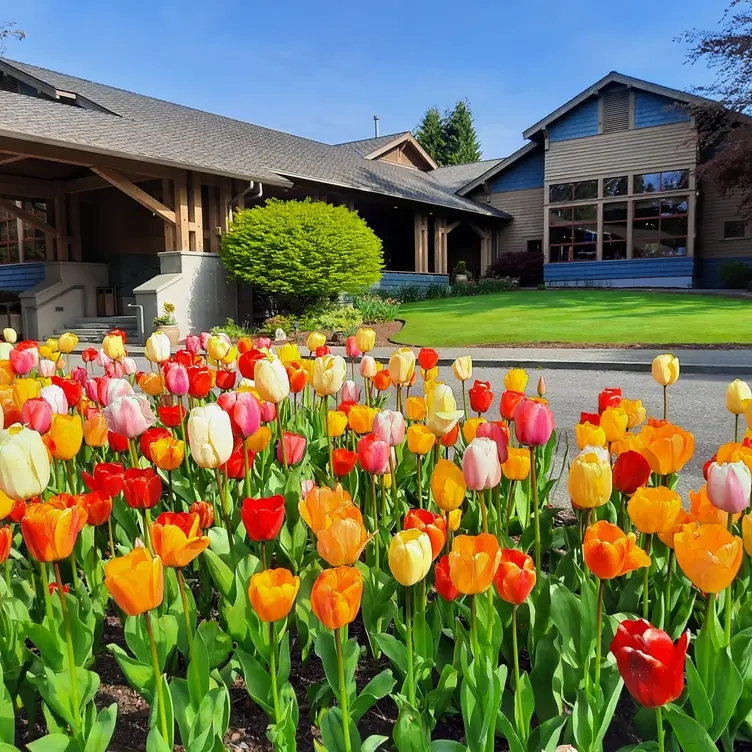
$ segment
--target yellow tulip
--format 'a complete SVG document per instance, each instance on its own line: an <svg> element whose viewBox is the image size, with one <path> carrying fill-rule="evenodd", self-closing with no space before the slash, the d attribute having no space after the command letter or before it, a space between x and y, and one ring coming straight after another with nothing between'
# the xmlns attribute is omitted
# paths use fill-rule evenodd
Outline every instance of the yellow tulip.
<svg viewBox="0 0 752 752"><path fill-rule="evenodd" d="M310 350L308 351L314 352L317 348L326 345L326 335L319 332L314 331L309 333L306 342L306 347Z"/></svg>
<svg viewBox="0 0 752 752"><path fill-rule="evenodd" d="M408 427L407 432L407 442L409 451L417 455L424 455L429 453L435 444L436 438L432 432L425 426L421 424L415 424Z"/></svg>
<svg viewBox="0 0 752 752"><path fill-rule="evenodd" d="M425 381L434 381L438 378L439 370L438 366L428 369L420 369L422 379Z"/></svg>
<svg viewBox="0 0 752 752"><path fill-rule="evenodd" d="M726 407L728 411L737 416L745 413L748 402L752 399L752 391L748 383L739 379L736 379L728 385L725 398Z"/></svg>
<svg viewBox="0 0 752 752"><path fill-rule="evenodd" d="M293 362L301 362L303 359L296 343L289 342L277 348L277 353L280 361L286 366Z"/></svg>
<svg viewBox="0 0 752 752"><path fill-rule="evenodd" d="M354 405L349 409L348 420L350 428L356 433L360 435L367 434L372 431L374 420L376 413L376 409L365 405Z"/></svg>
<svg viewBox="0 0 752 752"><path fill-rule="evenodd" d="M329 410L327 416L328 429L330 437L339 437L345 432L348 422L348 416L343 412L339 411Z"/></svg>
<svg viewBox="0 0 752 752"><path fill-rule="evenodd" d="M447 517L448 519L447 527L450 532L454 532L459 529L462 517L462 509L455 509L448 513Z"/></svg>
<svg viewBox="0 0 752 752"><path fill-rule="evenodd" d="M329 396L334 394L340 390L347 375L347 368L345 360L341 356L335 355L325 355L315 359L312 380L312 384L316 393L320 396Z"/></svg>
<svg viewBox="0 0 752 752"><path fill-rule="evenodd" d="M53 444L52 453L56 459L64 461L70 460L78 454L83 440L83 427L80 415L54 414L52 420L51 427L48 435Z"/></svg>
<svg viewBox="0 0 752 752"><path fill-rule="evenodd" d="M587 446L597 446L604 447L606 444L606 435L604 429L600 426L596 426L588 422L575 425L575 434L579 449L582 450Z"/></svg>
<svg viewBox="0 0 752 752"><path fill-rule="evenodd" d="M246 445L248 449L258 453L264 451L271 441L272 436L271 429L267 426L261 426L257 431L246 439Z"/></svg>
<svg viewBox="0 0 752 752"><path fill-rule="evenodd" d="M218 334L208 337L206 348L208 357L216 361L222 361L230 350L231 346L230 342L224 337Z"/></svg>
<svg viewBox="0 0 752 752"><path fill-rule="evenodd" d="M673 385L678 379L680 374L680 366L678 358L670 354L658 355L653 361L651 370L652 375L656 382L663 386Z"/></svg>
<svg viewBox="0 0 752 752"><path fill-rule="evenodd" d="M394 351L391 356L389 361L388 368L392 383L399 386L409 385L412 379L414 373L416 360L415 353L408 347L403 347Z"/></svg>
<svg viewBox="0 0 752 752"><path fill-rule="evenodd" d="M288 397L290 389L289 377L282 360L265 358L258 361L255 366L254 375L254 382L257 390L262 400L278 404Z"/></svg>
<svg viewBox="0 0 752 752"><path fill-rule="evenodd" d="M746 514L742 519L742 534L744 547L748 555L752 557L752 514Z"/></svg>
<svg viewBox="0 0 752 752"><path fill-rule="evenodd" d="M430 569L433 559L431 541L426 533L417 529L408 529L395 534L391 542L388 555L390 568L393 575L398 582L405 587L409 587L424 579Z"/></svg>
<svg viewBox="0 0 752 752"><path fill-rule="evenodd" d="M436 385L428 393L426 399L427 410L426 425L436 436L441 437L449 433L463 414L462 410L457 410L456 400L450 387L446 385Z"/></svg>
<svg viewBox="0 0 752 752"><path fill-rule="evenodd" d="M519 481L526 479L530 472L530 451L526 448L521 448L509 447L507 460L502 465L502 472L505 477L510 480Z"/></svg>
<svg viewBox="0 0 752 752"><path fill-rule="evenodd" d="M431 489L435 502L443 511L450 512L460 507L464 500L467 487L461 468L450 461L445 459L440 459L434 468L431 480Z"/></svg>
<svg viewBox="0 0 752 752"><path fill-rule="evenodd" d="M68 332L61 335L58 341L59 351L65 354L70 354L75 348L79 341L78 335Z"/></svg>
<svg viewBox="0 0 752 752"><path fill-rule="evenodd" d="M612 442L617 441L623 437L627 429L629 418L624 408L620 406L618 407L607 407L601 415L600 426L604 430L607 442Z"/></svg>
<svg viewBox="0 0 752 752"><path fill-rule="evenodd" d="M666 487L639 487L629 500L627 509L631 521L640 532L648 534L661 533L666 533L674 529L682 513L682 503L679 494Z"/></svg>
<svg viewBox="0 0 752 752"><path fill-rule="evenodd" d="M612 474L610 462L594 453L588 452L583 452L575 458L570 467L568 483L568 491L574 507L580 509L591 509L599 507L609 502L612 490Z"/></svg>
<svg viewBox="0 0 752 752"><path fill-rule="evenodd" d="M17 378L13 385L13 399L17 407L21 409L28 399L40 397L42 387L40 382L31 378Z"/></svg>
<svg viewBox="0 0 752 752"><path fill-rule="evenodd" d="M691 524L683 527L674 537L674 548L678 564L684 573L698 589L706 593L717 593L726 589L734 579L741 565L743 554L743 544L740 538L731 534L722 525L712 524L701 525Z"/></svg>
<svg viewBox="0 0 752 752"><path fill-rule="evenodd" d="M356 337L356 344L359 350L364 354L372 350L375 345L376 335L375 331L372 328L362 327L357 330L355 337Z"/></svg>
<svg viewBox="0 0 752 752"><path fill-rule="evenodd" d="M462 431L466 444L470 444L476 437L479 425L487 422L485 418L474 417L476 418L471 418L464 422L462 427Z"/></svg>
<svg viewBox="0 0 752 752"><path fill-rule="evenodd" d="M524 393L528 382L528 374L523 368L511 368L506 374L504 378L504 386L506 390L522 393Z"/></svg>
<svg viewBox="0 0 752 752"><path fill-rule="evenodd" d="M39 434L35 431L23 427L18 423L0 432L0 489L9 497L15 500L27 500L36 496L40 496L47 487L50 476L50 461L48 451Z"/></svg>
<svg viewBox="0 0 752 752"><path fill-rule="evenodd" d="M424 398L412 396L407 398L405 405L407 420L416 421L421 421L425 419L427 410L426 407L426 402Z"/></svg>
<svg viewBox="0 0 752 752"><path fill-rule="evenodd" d="M472 357L468 355L457 357L451 366L455 377L456 378L461 381L469 380L472 376Z"/></svg>
<svg viewBox="0 0 752 752"><path fill-rule="evenodd" d="M119 360L125 357L125 350L123 341L121 335L108 335L103 338L102 348L105 354L108 357L113 360Z"/></svg>

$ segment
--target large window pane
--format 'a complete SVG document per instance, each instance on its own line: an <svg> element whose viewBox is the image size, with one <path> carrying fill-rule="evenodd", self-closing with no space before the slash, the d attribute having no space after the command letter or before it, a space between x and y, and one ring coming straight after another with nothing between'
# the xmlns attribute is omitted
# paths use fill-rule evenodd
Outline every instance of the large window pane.
<svg viewBox="0 0 752 752"><path fill-rule="evenodd" d="M685 170L679 170L681 171L663 172L661 180L661 190L665 191L686 189L689 185L689 171Z"/></svg>
<svg viewBox="0 0 752 752"><path fill-rule="evenodd" d="M572 200L573 192L573 187L571 183L564 183L562 184L555 184L550 186L549 191L549 201L552 203L557 203Z"/></svg>
<svg viewBox="0 0 752 752"><path fill-rule="evenodd" d="M604 197L618 196L627 195L628 191L628 176L621 176L619 177L608 178L604 179Z"/></svg>
<svg viewBox="0 0 752 752"><path fill-rule="evenodd" d="M550 210L549 220L549 257L551 262L595 260L596 254L598 231L598 210L597 203L572 207L563 207Z"/></svg>
<svg viewBox="0 0 752 752"><path fill-rule="evenodd" d="M573 246L573 261L591 261L596 259L596 243Z"/></svg>
<svg viewBox="0 0 752 752"><path fill-rule="evenodd" d="M586 205L582 206L578 206L573 208L573 218L574 222L578 222L597 221L597 205Z"/></svg>
<svg viewBox="0 0 752 752"><path fill-rule="evenodd" d="M661 173L650 173L646 174L634 175L634 184L633 189L634 193L642 193L659 192L661 184Z"/></svg>
<svg viewBox="0 0 752 752"><path fill-rule="evenodd" d="M570 246L551 246L550 251L550 262L552 263L569 261L569 256Z"/></svg>
<svg viewBox="0 0 752 752"><path fill-rule="evenodd" d="M610 260L627 259L627 246L626 239L622 241L612 241L603 243L603 260Z"/></svg>
<svg viewBox="0 0 752 752"><path fill-rule="evenodd" d="M652 201L637 201L634 205L634 214L635 218L656 217L660 215L660 203L657 199Z"/></svg>
<svg viewBox="0 0 752 752"><path fill-rule="evenodd" d="M584 200L598 198L598 180L590 180L588 181L582 181L574 184L574 200Z"/></svg>
<svg viewBox="0 0 752 752"><path fill-rule="evenodd" d="M560 227L551 227L549 232L551 244L572 243L572 229L571 225Z"/></svg>
<svg viewBox="0 0 752 752"><path fill-rule="evenodd" d="M562 208L560 209L554 209L550 211L550 223L560 225L560 224L571 223L573 216L573 208Z"/></svg>
<svg viewBox="0 0 752 752"><path fill-rule="evenodd" d="M684 215L688 213L688 197L678 197L676 198L661 199L661 215Z"/></svg>
<svg viewBox="0 0 752 752"><path fill-rule="evenodd" d="M689 197L681 196L647 202L635 202L633 225L634 258L645 258L673 256L683 256L687 254L687 239L689 228L688 211Z"/></svg>
<svg viewBox="0 0 752 752"><path fill-rule="evenodd" d="M688 233L688 218L686 217L680 217L662 218L661 223L661 232L662 236L686 236Z"/></svg>
<svg viewBox="0 0 752 752"><path fill-rule="evenodd" d="M603 205L603 216L604 222L625 221L628 219L628 206L627 202L610 202Z"/></svg>

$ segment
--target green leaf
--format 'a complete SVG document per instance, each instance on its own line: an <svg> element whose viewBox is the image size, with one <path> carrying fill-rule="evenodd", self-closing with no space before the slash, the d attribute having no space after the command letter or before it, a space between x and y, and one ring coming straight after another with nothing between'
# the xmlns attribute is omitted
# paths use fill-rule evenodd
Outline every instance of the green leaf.
<svg viewBox="0 0 752 752"><path fill-rule="evenodd" d="M208 548L204 552L203 557L212 578L222 597L231 602L235 600L235 578L232 571L215 552Z"/></svg>
<svg viewBox="0 0 752 752"><path fill-rule="evenodd" d="M193 642L191 653L191 658L187 672L187 679L191 702L194 709L198 709L210 689L209 678L210 670L207 650L201 636L197 634Z"/></svg>
<svg viewBox="0 0 752 752"><path fill-rule="evenodd" d="M498 711L497 724L500 729L503 736L507 741L510 752L525 752L525 748L513 724L501 710Z"/></svg>
<svg viewBox="0 0 752 752"><path fill-rule="evenodd" d="M327 630L318 633L315 644L315 652L321 659L328 683L338 697L340 693L339 674L335 641L333 634ZM354 697L355 689L355 682L354 677L360 652L355 639L349 639L342 647L345 684L349 697Z"/></svg>
<svg viewBox="0 0 752 752"><path fill-rule="evenodd" d="M323 714L320 727L323 741L326 752L346 752L345 748L343 718L340 708L336 706L330 708ZM350 732L351 752L361 752L361 740L356 726L350 718L349 728Z"/></svg>
<svg viewBox="0 0 752 752"><path fill-rule="evenodd" d="M449 740L436 740L431 743L430 752L468 752L467 747L466 747L458 742Z"/></svg>
<svg viewBox="0 0 752 752"><path fill-rule="evenodd" d="M615 685L614 685L605 707L599 709L599 724L596 736L594 742L596 748L600 749L606 733L611 723L624 683L620 677Z"/></svg>
<svg viewBox="0 0 752 752"><path fill-rule="evenodd" d="M711 699L713 714L713 722L710 728L706 727L710 738L716 742L728 725L743 689L742 677L731 658L728 649L724 647L717 656L714 668L716 673L716 690Z"/></svg>
<svg viewBox="0 0 752 752"><path fill-rule="evenodd" d="M133 658L119 646L114 644L106 646L116 660L129 685L142 696L150 705L153 701L154 673L152 666L149 664L145 664Z"/></svg>
<svg viewBox="0 0 752 752"><path fill-rule="evenodd" d="M70 747L71 751L75 749L73 740L69 737L63 734L56 733L50 734L26 745L29 752L66 752Z"/></svg>
<svg viewBox="0 0 752 752"><path fill-rule="evenodd" d="M537 716L541 722L557 717L561 714L562 710L561 688L562 682L561 655L555 644L556 635L553 631L543 636L536 648L533 669L530 675L530 680L535 698L535 705Z"/></svg>
<svg viewBox="0 0 752 752"><path fill-rule="evenodd" d="M379 633L372 636L379 648L384 652L395 667L401 672L404 677L407 673L407 650L405 644L395 638L393 634Z"/></svg>
<svg viewBox="0 0 752 752"><path fill-rule="evenodd" d="M226 662L232 650L232 640L221 628L217 622L213 621L203 621L198 625L197 634L201 636L207 650L209 665L212 670L221 666Z"/></svg>
<svg viewBox="0 0 752 752"><path fill-rule="evenodd" d="M15 717L13 701L9 692L4 682L4 678L1 664L0 666L0 742L13 744L15 740Z"/></svg>
<svg viewBox="0 0 752 752"><path fill-rule="evenodd" d="M592 746L595 721L593 711L586 694L584 690L580 689L577 693L577 698L572 711L571 720L571 726L572 732L575 742L577 748L583 750L590 750Z"/></svg>
<svg viewBox="0 0 752 752"><path fill-rule="evenodd" d="M565 725L567 720L567 716L562 715L550 719L536 727L532 732L528 744L528 749L531 752L554 752L559 743L561 732Z"/></svg>
<svg viewBox="0 0 752 752"><path fill-rule="evenodd" d="M385 742L389 740L389 736L377 735L371 735L362 743L361 752L373 752L381 746Z"/></svg>
<svg viewBox="0 0 752 752"><path fill-rule="evenodd" d="M92 728L90 729L83 752L106 752L115 729L117 719L118 707L116 702L99 712Z"/></svg>
<svg viewBox="0 0 752 752"><path fill-rule="evenodd" d="M687 685L688 695L694 717L704 728L709 729L713 722L713 710L705 688L691 658L687 657L686 663Z"/></svg>
<svg viewBox="0 0 752 752"><path fill-rule="evenodd" d="M702 726L695 720L687 715L674 705L667 705L662 711L670 724L679 743L682 752L717 752L717 748L713 741Z"/></svg>
<svg viewBox="0 0 752 752"><path fill-rule="evenodd" d="M243 675L248 693L254 701L262 707L269 717L274 716L273 703L271 695L271 678L266 670L254 656L238 648L234 657L240 662Z"/></svg>
<svg viewBox="0 0 752 752"><path fill-rule="evenodd" d="M396 748L400 752L423 752L430 746L430 731L426 724L425 716L416 708L408 702L407 698L398 694L394 698L399 710L393 734Z"/></svg>
<svg viewBox="0 0 752 752"><path fill-rule="evenodd" d="M357 723L368 710L377 702L389 694L394 687L395 681L391 670L386 669L373 678L368 683L358 695L350 709L350 713L353 720Z"/></svg>

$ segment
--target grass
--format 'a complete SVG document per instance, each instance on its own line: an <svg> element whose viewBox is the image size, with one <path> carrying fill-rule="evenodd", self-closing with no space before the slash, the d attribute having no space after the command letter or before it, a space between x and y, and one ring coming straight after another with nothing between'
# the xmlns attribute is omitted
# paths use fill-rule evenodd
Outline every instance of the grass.
<svg viewBox="0 0 752 752"><path fill-rule="evenodd" d="M596 344L691 344L752 343L752 302L746 299L695 294L602 290L542 290L510 292L473 297L431 300L402 305L399 316L406 324L393 338L403 344L440 347L542 342Z"/></svg>

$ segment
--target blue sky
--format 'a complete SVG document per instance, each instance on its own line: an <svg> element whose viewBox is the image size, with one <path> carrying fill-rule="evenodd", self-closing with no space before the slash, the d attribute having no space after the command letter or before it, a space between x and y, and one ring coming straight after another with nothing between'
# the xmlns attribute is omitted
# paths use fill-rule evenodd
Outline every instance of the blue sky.
<svg viewBox="0 0 752 752"><path fill-rule="evenodd" d="M26 41L8 44L7 56L75 75L331 143L372 136L374 114L380 114L382 133L413 129L428 106L438 105L442 110L460 98L470 100L485 158L506 156L522 144L521 131L612 70L681 89L710 81L705 68L685 65L685 49L672 39L688 27L714 28L729 0L685 0L681 4L644 0L528 0L398 1L311 0L127 0L4 0L0 4L0 21L14 19L28 34Z"/></svg>

